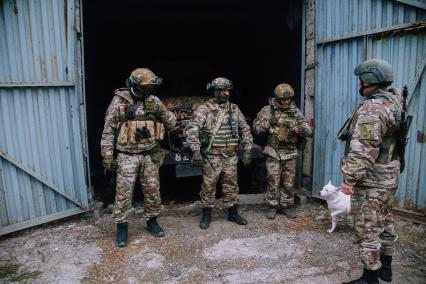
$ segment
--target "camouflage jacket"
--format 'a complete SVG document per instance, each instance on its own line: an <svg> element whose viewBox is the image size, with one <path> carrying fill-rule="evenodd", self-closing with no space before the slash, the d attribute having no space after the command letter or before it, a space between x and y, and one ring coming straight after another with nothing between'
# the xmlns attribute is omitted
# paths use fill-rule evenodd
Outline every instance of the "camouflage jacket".
<svg viewBox="0 0 426 284"><path fill-rule="evenodd" d="M264 133L268 133L268 143L264 150L264 153L274 158L281 160L286 160L294 158L297 156L296 142L301 138L296 135L289 135L289 129L295 127L299 128L300 134L306 137L312 136L312 130L305 118L296 105L292 101L289 107L285 109L277 105L275 99L270 99L270 104L262 108L254 121L253 126L254 133L259 134ZM274 114L277 120L277 124L273 126L270 125L270 120Z"/></svg>
<svg viewBox="0 0 426 284"><path fill-rule="evenodd" d="M103 157L113 155L115 149L126 152L133 153L138 153L152 149L157 146L159 141L163 139L165 128L170 129L174 127L176 123L175 115L167 109L157 96L149 96L144 102L140 100L134 101L128 89L117 89L115 95L106 112L104 128L102 133L101 144L101 153ZM133 106L135 107L135 117L131 119L126 118L126 110Z"/></svg>
<svg viewBox="0 0 426 284"><path fill-rule="evenodd" d="M389 89L388 91L380 90L374 92L367 97L358 107L352 116L347 120L351 123L348 125L351 138L347 141L348 145L346 153L341 162L341 172L344 178L345 183L353 186L358 185L368 187L391 188L396 188L399 181L399 172L400 164L395 154L396 137L399 125L402 107L401 100L401 92L397 89Z"/></svg>
<svg viewBox="0 0 426 284"><path fill-rule="evenodd" d="M219 105L214 98L207 102L198 106L196 110L194 111L193 116L187 128L186 136L186 140L190 148L193 152L198 151L202 148L209 154L212 147L212 142L219 130L223 122L228 119L228 114L230 108L232 116L236 124L237 133L237 137L239 141L239 145L245 150L251 150L253 142L253 139L250 128L245 119L242 113L236 104L228 103Z"/></svg>

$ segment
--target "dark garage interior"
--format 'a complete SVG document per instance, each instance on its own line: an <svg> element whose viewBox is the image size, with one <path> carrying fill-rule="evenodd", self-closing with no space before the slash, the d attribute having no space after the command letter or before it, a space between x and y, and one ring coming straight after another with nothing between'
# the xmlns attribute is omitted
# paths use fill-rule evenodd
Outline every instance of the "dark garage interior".
<svg viewBox="0 0 426 284"><path fill-rule="evenodd" d="M114 90L124 86L125 80L133 69L140 67L148 67L165 80L158 93L160 98L174 96L207 96L205 84L220 75L233 80L235 88L230 101L237 103L245 116L253 119L261 108L267 104L275 86L282 82L290 83L296 91L296 102L300 106L301 47L302 35L302 1L260 0L247 1L241 0L208 0L204 1L186 0L181 1L163 0L152 0L140 1L132 0L110 1L83 1L84 55L89 147L92 181L95 192L94 198L109 203L113 202L114 189L108 185L109 176L104 176L100 154L100 142L105 112L113 96ZM161 180L161 191L165 201L176 200L197 200L201 177L175 179L173 170L163 166L160 172ZM247 182L250 169L239 168L240 193L250 192ZM141 195L139 190L135 190L136 199L140 199Z"/></svg>

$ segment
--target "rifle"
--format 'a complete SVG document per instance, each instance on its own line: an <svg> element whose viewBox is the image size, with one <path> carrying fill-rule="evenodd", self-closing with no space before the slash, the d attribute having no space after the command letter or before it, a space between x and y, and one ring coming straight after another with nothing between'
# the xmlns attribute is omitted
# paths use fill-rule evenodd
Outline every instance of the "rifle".
<svg viewBox="0 0 426 284"><path fill-rule="evenodd" d="M405 149L408 142L408 138L407 137L409 129L410 128L413 116L409 115L407 111L406 99L407 99L408 94L408 90L406 85L405 84L402 95L402 100L403 106L401 114L401 119L399 131L397 132L396 151L397 155L399 156L400 162L400 173L404 172L405 166Z"/></svg>

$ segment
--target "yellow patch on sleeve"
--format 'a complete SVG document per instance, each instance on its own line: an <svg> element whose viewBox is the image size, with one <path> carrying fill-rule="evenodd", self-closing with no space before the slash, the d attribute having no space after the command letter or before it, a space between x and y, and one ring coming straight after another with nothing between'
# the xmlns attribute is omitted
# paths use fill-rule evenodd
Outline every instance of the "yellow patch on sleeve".
<svg viewBox="0 0 426 284"><path fill-rule="evenodd" d="M359 136L361 140L375 140L374 129L374 124L372 123L364 123L359 125Z"/></svg>

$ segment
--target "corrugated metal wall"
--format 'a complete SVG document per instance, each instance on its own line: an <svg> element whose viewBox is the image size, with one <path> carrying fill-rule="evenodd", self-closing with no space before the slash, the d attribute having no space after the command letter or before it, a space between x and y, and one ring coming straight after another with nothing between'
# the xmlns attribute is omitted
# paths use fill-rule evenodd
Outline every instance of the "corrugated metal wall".
<svg viewBox="0 0 426 284"><path fill-rule="evenodd" d="M393 86L402 88L403 84L408 84L411 100L408 108L414 119L410 133L410 139L407 150L407 167L402 176L397 196L400 207L411 209L424 209L426 193L426 154L425 143L417 143L417 131L426 132L425 110L426 106L426 77L424 71L426 56L426 11L425 13L426 1L354 0L316 0L316 59L319 63L316 67L315 106L315 133L313 194L317 195L322 186L330 179L336 184L340 184L342 179L339 173L339 165L344 149L344 143L337 140L336 135L341 126L362 98L358 93L357 79L353 74L354 68L365 59L377 57L387 60L394 66L396 79ZM410 2L409 5L401 2Z"/></svg>
<svg viewBox="0 0 426 284"><path fill-rule="evenodd" d="M81 130L80 109L80 77L78 71L77 29L80 25L76 17L74 0L15 0L5 0L0 2L0 189L0 235L84 211L88 208L87 186L85 177Z"/></svg>

